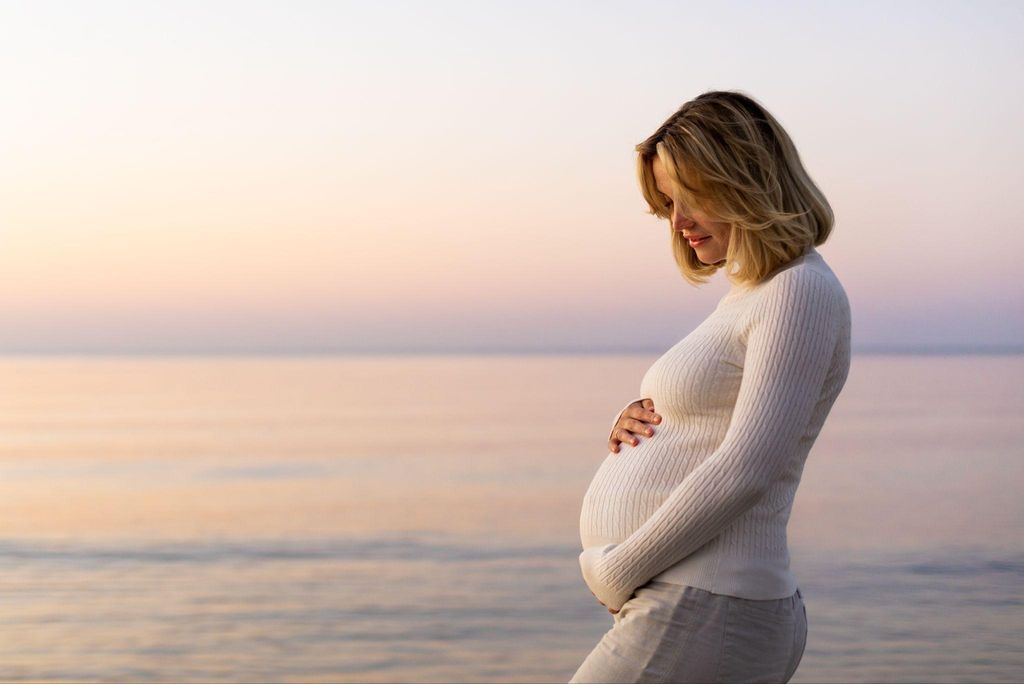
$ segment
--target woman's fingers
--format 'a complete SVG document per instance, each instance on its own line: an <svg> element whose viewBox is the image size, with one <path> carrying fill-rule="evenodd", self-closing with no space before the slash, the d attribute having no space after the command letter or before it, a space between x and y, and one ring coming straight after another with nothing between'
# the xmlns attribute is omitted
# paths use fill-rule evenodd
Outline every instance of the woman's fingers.
<svg viewBox="0 0 1024 684"><path fill-rule="evenodd" d="M610 450L615 453L619 453L619 444L624 443L636 447L639 443L638 436L649 437L653 436L655 430L645 423L635 419L627 419L622 422L623 426L615 428L612 433L612 437L609 441L608 445ZM660 422L660 418L655 418L654 423Z"/></svg>
<svg viewBox="0 0 1024 684"><path fill-rule="evenodd" d="M641 402L635 402L625 409L611 433L608 443L609 450L614 453L620 453L620 444L624 443L634 447L639 444L638 436L651 436L655 433L648 424L660 424L661 416L654 411L652 399L645 399Z"/></svg>
<svg viewBox="0 0 1024 684"><path fill-rule="evenodd" d="M621 427L616 431L620 435L619 440L624 443L635 447L638 443L638 440L634 434L625 427Z"/></svg>
<svg viewBox="0 0 1024 684"><path fill-rule="evenodd" d="M608 444L609 451L613 453L619 453L619 448L620 440L614 437L614 429L612 433L613 436L609 439Z"/></svg>
<svg viewBox="0 0 1024 684"><path fill-rule="evenodd" d="M656 424L661 422L661 416L652 408L644 408L636 415L630 416L636 419L651 423Z"/></svg>
<svg viewBox="0 0 1024 684"><path fill-rule="evenodd" d="M652 428L646 423L636 419L628 419L625 423L624 427L629 431L636 434L646 436L650 436L654 434L653 428Z"/></svg>
<svg viewBox="0 0 1024 684"><path fill-rule="evenodd" d="M620 419L620 423L624 423L631 419L639 422L641 421L656 424L661 423L661 417L654 408L653 403L650 399L645 399L642 406L632 406L623 413Z"/></svg>
<svg viewBox="0 0 1024 684"><path fill-rule="evenodd" d="M619 427L612 431L612 438L610 442L612 449L615 453L619 453L619 444L626 444L632 446L636 446L638 442L634 435L624 428Z"/></svg>

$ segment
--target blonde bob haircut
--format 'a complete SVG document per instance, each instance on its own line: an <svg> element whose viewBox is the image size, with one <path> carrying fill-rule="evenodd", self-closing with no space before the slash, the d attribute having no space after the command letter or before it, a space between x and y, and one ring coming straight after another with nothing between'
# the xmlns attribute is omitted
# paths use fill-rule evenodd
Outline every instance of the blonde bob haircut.
<svg viewBox="0 0 1024 684"><path fill-rule="evenodd" d="M671 231L673 255L684 278L695 286L706 282L716 270L729 265L726 276L743 287L758 284L779 268L803 253L809 245L821 245L828 238L835 220L829 203L804 168L793 142L777 120L752 98L737 91L707 91L681 106L654 133L635 148L640 186L649 208L648 213L672 221L668 198L657 189L652 166L655 155L659 158L678 195L685 204L731 226L726 258L713 264L702 263L679 231Z"/></svg>

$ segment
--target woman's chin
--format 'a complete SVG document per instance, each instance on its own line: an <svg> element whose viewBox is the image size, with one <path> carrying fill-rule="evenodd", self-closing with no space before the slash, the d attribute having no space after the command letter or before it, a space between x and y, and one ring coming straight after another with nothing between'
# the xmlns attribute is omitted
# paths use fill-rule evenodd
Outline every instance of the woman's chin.
<svg viewBox="0 0 1024 684"><path fill-rule="evenodd" d="M698 247L694 249L696 257L703 263L708 265L716 263L725 258L725 256L718 253L718 250L712 250L702 247Z"/></svg>

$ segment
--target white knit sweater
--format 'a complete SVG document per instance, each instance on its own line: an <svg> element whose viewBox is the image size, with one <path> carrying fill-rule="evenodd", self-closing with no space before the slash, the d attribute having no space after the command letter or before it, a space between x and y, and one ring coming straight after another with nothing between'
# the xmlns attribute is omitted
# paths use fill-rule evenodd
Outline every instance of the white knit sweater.
<svg viewBox="0 0 1024 684"><path fill-rule="evenodd" d="M580 520L582 575L593 593L610 608L619 609L636 589L652 579L698 587L712 592L752 599L772 599L790 596L798 586L789 568L786 528L805 459L847 378L850 362L851 310L843 287L813 245L753 288L734 286L705 320L652 364L642 379L640 398L651 398L663 422L652 426L655 434L605 457L584 496Z"/></svg>

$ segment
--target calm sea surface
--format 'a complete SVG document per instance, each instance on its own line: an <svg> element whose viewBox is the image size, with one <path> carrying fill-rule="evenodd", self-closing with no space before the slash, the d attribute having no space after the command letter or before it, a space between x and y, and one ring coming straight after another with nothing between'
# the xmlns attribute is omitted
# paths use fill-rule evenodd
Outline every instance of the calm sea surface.
<svg viewBox="0 0 1024 684"><path fill-rule="evenodd" d="M614 620L583 584L577 563L579 506L590 479L607 453L605 439L611 418L634 394L653 356L313 358L0 358L0 680L169 681L565 682ZM807 462L789 528L792 563L809 611L809 643L794 682L1007 682L1024 680L1024 407L1024 356L855 356L848 382Z"/></svg>

